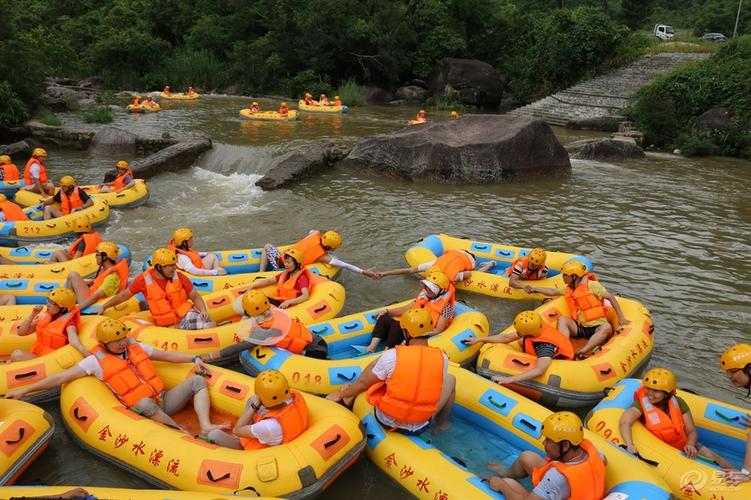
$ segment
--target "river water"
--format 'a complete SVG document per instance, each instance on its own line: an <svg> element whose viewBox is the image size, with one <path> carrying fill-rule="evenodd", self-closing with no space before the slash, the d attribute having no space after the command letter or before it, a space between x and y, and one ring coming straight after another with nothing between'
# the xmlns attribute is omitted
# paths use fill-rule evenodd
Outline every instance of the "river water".
<svg viewBox="0 0 751 500"><path fill-rule="evenodd" d="M162 113L141 115L116 114L114 124L142 135L160 135L165 131L176 137L203 134L212 138L215 146L191 169L159 175L150 181L151 199L146 206L113 213L104 237L130 246L136 265L156 247L165 244L174 228L187 225L194 230L196 247L201 250L257 247L267 242L286 243L296 241L312 229L337 229L345 239L337 257L364 267L391 268L404 266L403 252L413 242L430 233L441 232L478 240L544 248L587 255L595 264L595 269L609 291L640 300L652 311L656 329L656 345L650 365L673 369L681 386L738 405L740 392L730 387L719 367L718 355L731 343L749 340L751 286L744 277L750 276L751 162L722 158L689 159L653 153L646 160L609 163L574 160L571 177L489 186L458 186L412 183L369 176L363 172L337 168L288 190L264 192L253 185L286 151L317 138L333 138L352 145L364 136L398 129L417 112L410 107L363 107L341 116L303 115L300 123L243 122L237 111L250 103L248 98L218 97L191 102L166 102ZM51 446L27 471L17 483L74 484L146 488L147 483L90 455L73 444L63 429L56 402L45 405L57 420L58 430ZM406 276L374 281L344 271L340 276L347 290L346 314L412 297L417 293L417 281ZM406 494L364 458L333 484L326 498L407 498ZM90 157L87 153L49 149L52 175L73 174L81 181L97 181L120 158ZM466 294L462 297L489 317L492 332L506 328L517 312L535 305ZM556 129L562 144L599 134ZM428 111L431 119L448 119L448 111ZM64 116L65 124L86 126L73 116ZM263 109L274 109L279 103L260 99Z"/></svg>

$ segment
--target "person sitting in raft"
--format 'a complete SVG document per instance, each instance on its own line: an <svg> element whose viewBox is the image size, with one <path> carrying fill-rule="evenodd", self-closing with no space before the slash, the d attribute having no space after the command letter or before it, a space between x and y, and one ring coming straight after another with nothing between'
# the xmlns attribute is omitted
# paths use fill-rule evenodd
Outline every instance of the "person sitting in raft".
<svg viewBox="0 0 751 500"><path fill-rule="evenodd" d="M288 116L289 112L289 108L287 102L282 102L277 112L280 116L284 117Z"/></svg>
<svg viewBox="0 0 751 500"><path fill-rule="evenodd" d="M420 110L417 114L415 120L416 122L421 123L427 123L428 121L425 110Z"/></svg>
<svg viewBox="0 0 751 500"><path fill-rule="evenodd" d="M545 264L546 258L546 251L541 248L534 248L525 256L517 257L506 270L506 274L509 278L509 287L519 289L525 289L529 284L522 283L522 280L531 281L541 280L547 277L549 269Z"/></svg>
<svg viewBox="0 0 751 500"><path fill-rule="evenodd" d="M345 385L340 391L328 395L327 399L337 402L341 402L350 407L356 396L367 390L367 401L375 407L375 417L386 430L396 431L409 435L418 435L426 431L434 420L438 430L445 430L449 424L447 420L454 402L456 381L454 376L447 373L448 359L445 353L438 348L428 346L428 338L433 329L430 312L426 309L414 308L406 311L399 320L406 343L386 352L368 365L354 383Z"/></svg>
<svg viewBox="0 0 751 500"><path fill-rule="evenodd" d="M544 374L549 367L553 359L573 359L574 350L568 336L543 320L542 316L537 311L530 310L517 313L513 323L516 332L502 333L484 338L470 337L463 342L468 345L480 343L500 343L507 344L521 339L523 352L537 356L536 364L523 372L509 377L493 376L491 380L502 385L531 380Z"/></svg>
<svg viewBox="0 0 751 500"><path fill-rule="evenodd" d="M4 194L0 193L0 222L11 221L19 221L30 220L21 207L8 199Z"/></svg>
<svg viewBox="0 0 751 500"><path fill-rule="evenodd" d="M308 409L302 393L291 389L285 376L277 370L264 370L256 377L254 385L254 394L247 402L245 411L235 424L232 436L220 430L211 431L207 436L209 441L224 447L241 450L259 449L291 442L308 429Z"/></svg>
<svg viewBox="0 0 751 500"><path fill-rule="evenodd" d="M77 271L71 271L66 280L65 286L71 289L75 292L80 309L84 309L102 299L113 296L125 289L128 280L129 268L127 260L123 259L118 260L120 249L114 242L104 241L96 246L96 260L99 267L93 280L85 281Z"/></svg>
<svg viewBox="0 0 751 500"><path fill-rule="evenodd" d="M257 113L261 112L260 106L259 106L258 102L254 101L253 101L249 108L250 113Z"/></svg>
<svg viewBox="0 0 751 500"><path fill-rule="evenodd" d="M152 108L158 105L158 103L154 100L152 96L147 96L144 102L143 101L143 106L148 107L152 107Z"/></svg>
<svg viewBox="0 0 751 500"><path fill-rule="evenodd" d="M721 369L725 370L727 378L735 386L741 388L746 388L748 391L746 398L751 394L751 345L742 343L739 343L727 349L722 355L720 359L720 363ZM751 481L751 432L747 440L744 460L742 468L738 470L734 468L725 471L724 476L724 480L732 485L736 485L745 482ZM740 416L739 423L751 429L751 415L745 414Z"/></svg>
<svg viewBox="0 0 751 500"><path fill-rule="evenodd" d="M164 391L164 384L152 364L152 360L179 363L194 362L196 373L210 374L209 367L201 361L199 357L177 352L168 352L156 349L127 336L128 330L119 320L108 318L97 325L96 337L99 342L82 361L62 372L45 378L29 385L6 393L5 399L20 399L27 393L56 387L80 378L91 375L104 382L123 405L138 414L164 424L185 431L170 416L182 410L191 400L203 435L226 426L213 424L210 418L210 403L206 380L199 374L191 376L168 391Z"/></svg>
<svg viewBox="0 0 751 500"><path fill-rule="evenodd" d="M458 112L454 111L452 111L450 115L450 120L457 120L459 119L459 115Z"/></svg>
<svg viewBox="0 0 751 500"><path fill-rule="evenodd" d="M96 251L98 244L102 241L100 233L92 229L90 220L86 217L79 217L73 221L72 230L79 236L68 248L55 251L49 261L49 263L64 262L87 255L92 254Z"/></svg>
<svg viewBox="0 0 751 500"><path fill-rule="evenodd" d="M213 276L222 275L226 275L227 271L220 266L216 253L206 252L198 252L193 249L193 233L191 229L186 227L176 229L173 233L172 238L168 243L167 248L174 251L177 256L177 267L181 270L195 275L202 276L208 275Z"/></svg>
<svg viewBox="0 0 751 500"><path fill-rule="evenodd" d="M195 95L196 93L192 86L188 86L185 94L189 96Z"/></svg>
<svg viewBox="0 0 751 500"><path fill-rule="evenodd" d="M44 219L47 220L65 215L85 209L93 205L93 199L83 190L78 187L75 180L72 176L64 176L59 180L60 190L53 196L43 201L39 206L44 207ZM52 205L53 203L59 203L59 208Z"/></svg>
<svg viewBox="0 0 751 500"><path fill-rule="evenodd" d="M116 163L116 176L114 181L100 185L100 193L107 193L111 192L118 193L127 189L134 187L136 183L132 170L129 168L129 164L127 161L121 160Z"/></svg>
<svg viewBox="0 0 751 500"><path fill-rule="evenodd" d="M319 98L319 105L324 106L329 106L331 105L331 101L328 99L326 95L322 93Z"/></svg>
<svg viewBox="0 0 751 500"><path fill-rule="evenodd" d="M446 252L436 259L421 264L416 266L379 272L376 273L379 278L390 276L419 273L434 269L435 268L445 274L453 284L463 280L469 277L471 271L474 270L477 264L474 255L467 251L460 249L453 249ZM495 265L495 261L487 261L475 269L479 272L486 272Z"/></svg>
<svg viewBox="0 0 751 500"><path fill-rule="evenodd" d="M605 496L606 459L589 440L585 439L581 420L574 412L562 411L550 414L543 422L541 431L546 459L531 451L523 451L509 470L497 463L489 463L488 468L499 475L490 477L488 481L490 488L501 493L508 500L536 499L557 500L599 500ZM531 493L515 479L531 476L533 487Z"/></svg>
<svg viewBox="0 0 751 500"><path fill-rule="evenodd" d="M327 231L322 234L318 230L313 230L303 239L290 246L302 251L305 258L302 266L307 266L314 263L325 263L360 274L364 275L372 279L378 279L378 275L371 269L364 270L356 266L342 261L334 256L331 252L342 245L342 237L335 231ZM266 244L262 251L259 271L264 272L270 265L273 270L279 270L283 265L282 254L278 248L270 244Z"/></svg>
<svg viewBox="0 0 751 500"><path fill-rule="evenodd" d="M305 93L304 100L305 104L311 106L317 106L319 103L317 101L313 100L312 95L309 93Z"/></svg>
<svg viewBox="0 0 751 500"><path fill-rule="evenodd" d="M171 89L169 85L165 85L165 86L162 92L163 93L169 96L172 94L171 91Z"/></svg>
<svg viewBox="0 0 751 500"><path fill-rule="evenodd" d="M580 262L571 261L564 264L561 271L566 288L562 290L527 285L524 290L528 293L539 293L549 296L565 296L572 317L562 316L559 321L559 329L570 338L581 337L587 339L587 344L576 353L576 359L585 359L595 347L602 345L613 333L613 329L606 316L606 309L605 298L609 301L617 315L620 326L627 325L631 322L624 317L617 299L602 286L594 273L587 272L587 266Z"/></svg>
<svg viewBox="0 0 751 500"><path fill-rule="evenodd" d="M27 162L24 169L24 189L37 193L45 195L52 195L55 190L54 184L49 180L45 164L48 155L45 149L41 148L34 148L31 158Z"/></svg>
<svg viewBox="0 0 751 500"><path fill-rule="evenodd" d="M333 105L336 106L343 106L343 104L339 96L338 95L334 97L334 101Z"/></svg>
<svg viewBox="0 0 751 500"><path fill-rule="evenodd" d="M140 292L144 295L154 322L157 326L170 327L186 330L197 330L214 327L215 323L210 318L205 304L202 298L194 288L190 280L176 269L177 258L174 252L167 248L159 248L152 254L152 268L138 275L128 287L113 297L102 306L92 306L102 311L126 301Z"/></svg>
<svg viewBox="0 0 751 500"><path fill-rule="evenodd" d="M689 407L685 401L674 393L677 387L675 375L670 371L662 368L653 368L646 373L642 380L644 384L635 391L633 405L621 415L619 426L626 448L630 453L637 454L638 450L634 443L632 435L632 426L638 419L653 434L661 440L679 450L684 452L687 458L692 459L698 454L709 458L725 469L734 469L729 462L702 444L698 443L698 434Z"/></svg>
<svg viewBox="0 0 751 500"><path fill-rule="evenodd" d="M241 299L242 310L248 321L244 321L239 328L238 336L243 340L222 350L200 355L204 361L210 361L229 358L234 356L257 345L272 346L284 349L294 354L298 354L317 359L327 359L328 347L324 339L318 335L312 333L296 318L291 316L287 311L271 306L268 297L258 290L249 290L244 293Z"/></svg>
<svg viewBox="0 0 751 500"><path fill-rule="evenodd" d="M421 282L422 289L413 302L405 306L384 309L378 316L373 330L371 342L366 348L366 352L375 352L381 342L385 340L385 348L389 349L404 342L403 330L397 317L412 308L425 308L431 315L431 322L432 328L427 335L435 335L441 333L449 326L454 315L455 297L455 290L446 275L439 271L432 271Z"/></svg>
<svg viewBox="0 0 751 500"><path fill-rule="evenodd" d="M80 310L76 305L76 295L70 288L58 287L50 292L47 299L46 311L42 312L44 306L36 305L29 316L18 326L17 336L25 336L36 332L36 339L30 351L18 349L12 352L10 358L12 362L28 360L50 353L68 344L73 346L85 357L88 353L81 343L78 335L80 328Z"/></svg>
<svg viewBox="0 0 751 500"><path fill-rule="evenodd" d="M284 270L278 275L253 282L246 290L252 290L267 286L276 285L276 292L274 296L269 298L270 303L275 305L282 309L286 309L296 304L306 301L309 297L310 274L308 270L303 267L304 255L301 251L294 247L290 247L283 252L283 260Z"/></svg>
<svg viewBox="0 0 751 500"><path fill-rule="evenodd" d="M142 96L139 95L135 97L131 104L135 107L140 107L142 103Z"/></svg>
<svg viewBox="0 0 751 500"><path fill-rule="evenodd" d="M7 155L0 155L0 181L6 182L17 181L20 179L20 174L18 168L12 161L11 157Z"/></svg>

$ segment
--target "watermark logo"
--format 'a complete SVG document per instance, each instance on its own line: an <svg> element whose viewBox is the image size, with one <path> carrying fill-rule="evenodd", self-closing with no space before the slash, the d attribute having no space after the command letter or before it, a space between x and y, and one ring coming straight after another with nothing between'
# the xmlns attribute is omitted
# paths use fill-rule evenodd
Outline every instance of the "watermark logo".
<svg viewBox="0 0 751 500"><path fill-rule="evenodd" d="M679 484L684 496L691 497L695 494L700 495L700 490L707 484L708 478L707 474L701 470L689 470L682 475Z"/></svg>

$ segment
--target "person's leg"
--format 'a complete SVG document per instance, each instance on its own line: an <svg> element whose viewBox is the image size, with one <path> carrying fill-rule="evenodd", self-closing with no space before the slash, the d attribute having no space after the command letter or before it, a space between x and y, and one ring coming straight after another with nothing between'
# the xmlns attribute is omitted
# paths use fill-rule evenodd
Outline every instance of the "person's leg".
<svg viewBox="0 0 751 500"><path fill-rule="evenodd" d="M182 431L183 432L188 433L188 431L175 422L168 414L159 407L153 399L149 398L144 398L136 403L131 409L143 416L168 426Z"/></svg>
<svg viewBox="0 0 751 500"><path fill-rule="evenodd" d="M395 320L393 317L388 314L384 314L377 318L377 319L373 329L371 342L366 349L366 352L375 352L378 346L382 340L387 338L392 324Z"/></svg>
<svg viewBox="0 0 751 500"><path fill-rule="evenodd" d="M566 316L561 316L558 322L557 329L570 338L577 337L578 325L573 319Z"/></svg>
<svg viewBox="0 0 751 500"><path fill-rule="evenodd" d="M162 408L166 414L171 415L183 409L188 402L193 399L193 408L198 418L202 434L206 435L210 431L216 429L222 429L227 426L212 424L210 420L210 402L207 385L205 379L198 375L193 375L170 390L165 393Z"/></svg>
<svg viewBox="0 0 751 500"><path fill-rule="evenodd" d="M446 430L450 425L448 420L455 398L456 378L452 375L448 373L443 385L440 399L438 405L438 411L436 414L435 425L437 430Z"/></svg>
<svg viewBox="0 0 751 500"><path fill-rule="evenodd" d="M221 268L218 257L215 253L209 253L201 259L206 269L217 270Z"/></svg>
<svg viewBox="0 0 751 500"><path fill-rule="evenodd" d="M60 249L55 251L49 261L49 263L66 262L72 260L72 256L67 249Z"/></svg>
<svg viewBox="0 0 751 500"><path fill-rule="evenodd" d="M14 265L18 264L18 263L9 259L4 257L5 256L0 256L0 264L5 265Z"/></svg>
<svg viewBox="0 0 751 500"><path fill-rule="evenodd" d="M698 454L706 457L714 461L718 465L724 469L733 469L734 467L731 463L721 456L709 448L699 443L697 447Z"/></svg>
<svg viewBox="0 0 751 500"><path fill-rule="evenodd" d="M11 362L23 361L33 359L37 357L35 354L30 351L19 349L12 351L10 358Z"/></svg>
<svg viewBox="0 0 751 500"><path fill-rule="evenodd" d="M259 268L259 272L263 272L267 269L269 261L268 257L269 249L272 245L268 244L265 244L262 250L260 264Z"/></svg>
<svg viewBox="0 0 751 500"><path fill-rule="evenodd" d="M109 186L104 185L100 188L99 192L102 193L109 193L113 191L113 189Z"/></svg>
<svg viewBox="0 0 751 500"><path fill-rule="evenodd" d="M212 319L204 320L196 309L190 309L181 320L178 326L179 329L186 330L199 330L208 328L212 328L217 325Z"/></svg>
<svg viewBox="0 0 751 500"><path fill-rule="evenodd" d="M513 478L517 479L529 476L534 468L545 465L545 459L536 453L531 451L523 451L514 462L511 467L507 469L500 464L494 462L490 462L486 465L490 470L502 477Z"/></svg>
<svg viewBox="0 0 751 500"><path fill-rule="evenodd" d="M44 219L47 220L54 218L60 217L63 215L60 209L57 208L50 205L48 205L44 207Z"/></svg>
<svg viewBox="0 0 751 500"><path fill-rule="evenodd" d="M508 497L512 495L517 495L521 498L527 497L530 493L520 483L513 479L496 477L495 476L488 479L488 484L491 489L495 491L501 492L504 496Z"/></svg>
<svg viewBox="0 0 751 500"><path fill-rule="evenodd" d="M52 196L55 194L55 188L54 184L50 182L45 182L47 183L42 184L43 189L46 193L47 195Z"/></svg>
<svg viewBox="0 0 751 500"><path fill-rule="evenodd" d="M77 299L78 304L88 297L90 292L89 287L80 274L74 271L71 271L66 280L66 287L70 288L75 292Z"/></svg>
<svg viewBox="0 0 751 500"><path fill-rule="evenodd" d="M385 347L389 349L401 344L404 342L405 338L400 322L396 318L391 317L392 321L390 322L388 332L385 343Z"/></svg>
<svg viewBox="0 0 751 500"><path fill-rule="evenodd" d="M208 432L206 437L212 442L222 447L230 448L240 450L244 449L238 437L231 435L221 430L216 429Z"/></svg>
<svg viewBox="0 0 751 500"><path fill-rule="evenodd" d="M16 298L14 295L8 294L4 294L0 295L0 306L9 305L16 305Z"/></svg>
<svg viewBox="0 0 751 500"><path fill-rule="evenodd" d="M587 342L585 345L577 354L587 355L596 347L603 344L609 338L613 331L612 327L608 322L598 326L592 336L588 338Z"/></svg>

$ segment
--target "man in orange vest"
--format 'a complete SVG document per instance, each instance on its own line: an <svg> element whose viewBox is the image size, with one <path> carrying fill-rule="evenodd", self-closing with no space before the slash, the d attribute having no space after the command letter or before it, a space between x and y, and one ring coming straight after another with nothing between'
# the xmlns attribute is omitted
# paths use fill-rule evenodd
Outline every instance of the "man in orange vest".
<svg viewBox="0 0 751 500"><path fill-rule="evenodd" d="M127 260L123 259L118 260L120 249L114 242L104 241L98 244L96 250L96 260L99 267L93 280L87 282L77 271L71 271L66 280L66 287L70 288L75 292L80 309L84 309L102 299L113 296L124 290L127 284L129 270Z"/></svg>
<svg viewBox="0 0 751 500"><path fill-rule="evenodd" d="M177 258L177 267L181 270L199 276L209 276L226 275L227 271L219 265L219 260L216 254L211 252L198 252L193 249L193 231L189 228L183 227L176 229L173 233L172 238L168 243L167 247L175 251Z"/></svg>
<svg viewBox="0 0 751 500"><path fill-rule="evenodd" d="M196 356L175 352L161 351L127 336L128 328L119 321L109 318L97 324L96 336L99 343L82 361L62 372L45 378L27 386L6 393L5 397L11 399L21 399L26 393L53 388L91 374L105 383L124 406L141 415L174 428L181 428L170 416L180 411L192 400L194 411L198 418L203 435L226 426L212 424L210 417L210 401L205 378L200 375L193 375L166 392L164 384L152 364L151 360L178 363L194 362L196 373L210 374L209 368Z"/></svg>
<svg viewBox="0 0 751 500"><path fill-rule="evenodd" d="M209 441L224 447L249 450L275 446L291 442L308 428L308 409L302 392L291 390L285 376L277 370L267 370L260 373L255 379L254 394L248 401L245 411L235 425L232 436L220 430L211 431L208 436Z"/></svg>
<svg viewBox="0 0 751 500"><path fill-rule="evenodd" d="M18 168L12 161L11 157L7 155L0 155L0 181L6 182L17 181L20 179L20 174Z"/></svg>
<svg viewBox="0 0 751 500"><path fill-rule="evenodd" d="M72 230L80 236L67 248L55 251L49 261L50 263L61 262L66 262L71 260L77 258L94 253L98 244L101 242L101 236L99 232L92 230L91 221L86 217L79 217L73 221Z"/></svg>
<svg viewBox="0 0 751 500"><path fill-rule="evenodd" d="M571 500L601 500L605 495L606 460L589 440L585 439L581 419L572 412L562 411L550 414L543 422L541 431L546 459L532 451L523 451L509 470L498 464L492 463L487 466L498 475L489 478L488 482L491 489L501 492L507 500L531 499ZM529 491L516 480L528 476L532 478L533 490Z"/></svg>
<svg viewBox="0 0 751 500"><path fill-rule="evenodd" d="M128 287L113 297L102 306L92 306L97 311L102 311L126 301L138 293L142 293L146 299L153 321L157 326L172 327L187 330L197 330L214 327L215 323L210 319L205 303L193 286L190 280L183 274L177 271L176 264L177 260L174 252L167 248L159 248L152 254L152 268L138 275Z"/></svg>
<svg viewBox="0 0 751 500"><path fill-rule="evenodd" d="M534 379L542 375L546 372L554 358L572 360L574 353L573 347L568 337L553 326L545 322L537 311L523 311L516 315L513 324L515 331L482 338L470 337L462 342L468 345L479 343L501 343L506 344L521 339L523 352L537 356L535 364L525 371L513 376L495 376L490 379L499 384L510 384Z"/></svg>
<svg viewBox="0 0 751 500"><path fill-rule="evenodd" d="M570 338L587 338L587 344L576 353L576 359L585 359L595 347L602 345L613 333L613 327L607 320L607 307L604 301L608 300L617 316L620 327L630 324L623 314L617 299L602 286L593 273L588 272L586 265L577 261L569 261L563 265L561 271L566 288L562 290L551 288L528 286L524 289L529 293L539 293L549 296L566 296L571 316L562 316L559 321L559 329Z"/></svg>
<svg viewBox="0 0 751 500"><path fill-rule="evenodd" d="M114 181L100 185L100 193L104 193L113 192L117 193L132 188L135 184L135 179L132 171L129 167L129 162L122 160L116 163L116 176Z"/></svg>
<svg viewBox="0 0 751 500"><path fill-rule="evenodd" d="M486 272L495 265L495 261L492 260L482 263L478 268L475 256L466 250L458 249L453 249L447 251L436 259L412 267L376 272L379 279L383 277L399 275L412 274L425 272L436 268L445 274L453 284L459 282L469 277L471 271Z"/></svg>
<svg viewBox="0 0 751 500"><path fill-rule="evenodd" d="M740 343L732 346L723 353L720 359L720 363L721 369L725 371L728 379L735 386L741 388L746 388L751 394L751 345L744 343ZM747 440L744 462L740 470L733 468L725 471L724 479L731 485L736 485L745 482L751 481L751 432ZM751 429L751 414L740 415L739 423Z"/></svg>
<svg viewBox="0 0 751 500"><path fill-rule="evenodd" d="M675 376L671 371L661 368L653 368L646 373L642 380L644 384L635 391L633 405L621 415L619 427L628 451L634 454L638 453L632 434L632 425L638 420L655 436L675 448L684 452L687 458L692 459L698 454L708 457L725 470L733 469L732 464L705 446L698 442L698 434L688 404L675 393L677 386Z"/></svg>
<svg viewBox="0 0 751 500"><path fill-rule="evenodd" d="M433 328L431 314L425 309L413 308L403 314L400 320L408 344L387 351L368 365L356 381L343 387L340 391L328 395L327 399L350 406L358 394L367 391L368 402L375 406L375 417L385 429L399 432L409 435L420 435L435 421L437 429L442 430L448 427L448 419L455 396L456 377L447 373L448 359L445 353L437 348L428 346L428 338Z"/></svg>
<svg viewBox="0 0 751 500"><path fill-rule="evenodd" d="M77 187L75 179L71 176L64 176L59 180L60 190L53 196L45 200L41 203L41 207L44 207L44 219L46 220L59 217L88 208L93 205L93 199L83 190ZM52 205L54 203L59 203L59 208Z"/></svg>
<svg viewBox="0 0 751 500"><path fill-rule="evenodd" d="M409 309L417 307L424 308L431 313L433 329L427 335L436 335L444 331L450 324L454 316L455 296L455 290L446 275L439 271L431 271L421 282L422 289L412 303L401 307L387 308L378 315L373 331L371 342L366 348L366 352L375 352L381 342L385 340L385 349L391 348L402 343L404 339L400 323L396 318Z"/></svg>
<svg viewBox="0 0 751 500"><path fill-rule="evenodd" d="M48 156L46 150L42 148L34 148L31 158L27 162L24 169L24 181L25 185L24 189L41 194L52 195L55 190L53 183L49 181L45 163Z"/></svg>
<svg viewBox="0 0 751 500"><path fill-rule="evenodd" d="M335 231L329 230L322 234L316 230L311 230L309 235L291 246L301 251L306 256L302 266L307 266L314 263L325 263L360 274L364 275L372 279L379 279L373 268L365 270L336 258L331 252L342 245L342 237ZM270 265L273 270L279 270L284 266L283 253L274 245L266 244L262 251L259 272L264 272Z"/></svg>
<svg viewBox="0 0 751 500"><path fill-rule="evenodd" d="M509 276L509 285L511 288L522 289L529 285L521 282L528 280L540 280L546 278L549 271L549 267L545 265L546 257L546 251L541 248L533 248L528 255L516 258L506 270L506 275Z"/></svg>

